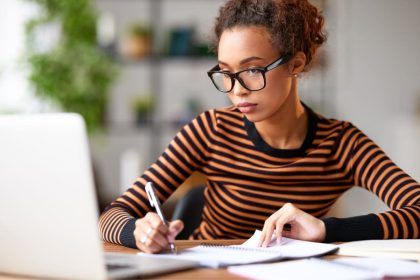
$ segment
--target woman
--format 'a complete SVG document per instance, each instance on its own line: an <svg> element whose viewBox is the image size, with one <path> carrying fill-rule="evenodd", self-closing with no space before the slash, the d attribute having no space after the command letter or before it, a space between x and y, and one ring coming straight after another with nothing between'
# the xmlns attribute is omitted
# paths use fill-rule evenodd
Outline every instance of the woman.
<svg viewBox="0 0 420 280"><path fill-rule="evenodd" d="M225 92L232 103L231 107L206 111L179 132L159 159L120 197L108 206L101 217L101 231L105 240L153 253L165 249L182 229L182 221L173 221L168 227L164 226L158 216L151 211L144 188L147 181L153 182L161 199L166 199L193 171L200 171L207 176L202 224L191 235L190 239L249 238L257 228L263 229L260 246L266 246L274 233L279 241L282 236L305 240L323 242L396 238L419 238L420 196L420 185L396 166L376 144L350 123L326 118L314 112L299 100L297 81L299 75L309 69L318 49L326 39L323 29L323 16L305 0L230 0L221 9L215 25L216 45L219 63L207 73L218 91ZM374 193L393 209L388 212L341 219L333 218L322 218L339 196L354 185L363 187Z"/></svg>

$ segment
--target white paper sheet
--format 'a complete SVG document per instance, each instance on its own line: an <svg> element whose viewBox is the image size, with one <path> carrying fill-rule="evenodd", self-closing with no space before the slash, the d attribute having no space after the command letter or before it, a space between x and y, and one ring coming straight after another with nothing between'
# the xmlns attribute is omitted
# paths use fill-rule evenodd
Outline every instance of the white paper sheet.
<svg viewBox="0 0 420 280"><path fill-rule="evenodd" d="M302 260L288 261L269 264L246 265L242 266L233 266L228 268L229 272L248 278L254 279L275 280L284 279L305 280L309 279L318 280L335 280L339 279L343 280L350 279L376 279L381 277L376 272L372 272L355 268L349 266L329 264L328 262L320 262L309 259L304 259Z"/></svg>
<svg viewBox="0 0 420 280"><path fill-rule="evenodd" d="M320 255L324 254L327 248L332 249L337 248L337 245L321 243L304 241L287 238L283 237L281 240L281 244L277 244L275 236L273 236L272 239L267 248L263 248L269 251L281 252L285 257L290 258L298 258L311 257ZM258 242L262 232L257 229L253 236L241 245L240 246L244 247L253 248L257 247Z"/></svg>
<svg viewBox="0 0 420 280"><path fill-rule="evenodd" d="M269 247L265 248L257 247L258 241L262 231L257 230L251 238L241 245L221 246L198 246L181 251L177 256L170 253L154 254L147 255L158 258L173 258L198 261L201 265L216 268L231 265L255 263L268 261L279 260L287 258L301 258L322 255L337 249L338 245L310 242L284 238L281 245L277 245L275 241L271 242Z"/></svg>
<svg viewBox="0 0 420 280"><path fill-rule="evenodd" d="M338 252L339 255L352 256L359 256L382 257L394 258L403 259L416 260L420 262L420 239L392 239L390 240L369 240L349 242L344 243L339 246L340 248Z"/></svg>
<svg viewBox="0 0 420 280"><path fill-rule="evenodd" d="M372 270L376 270L389 277L403 277L420 276L420 263L412 261L394 259L386 258L381 258L349 257L344 258L340 258L333 261L340 263L352 265L360 267L364 267Z"/></svg>
<svg viewBox="0 0 420 280"><path fill-rule="evenodd" d="M381 279L385 277L411 277L420 276L420 264L416 262L382 258L364 258L344 257L335 260L315 259L315 258L293 261L280 262L276 263L238 266L232 266L228 268L229 272L249 278L256 279L263 279L267 280L284 278L297 279L320 279L324 280L331 279Z"/></svg>

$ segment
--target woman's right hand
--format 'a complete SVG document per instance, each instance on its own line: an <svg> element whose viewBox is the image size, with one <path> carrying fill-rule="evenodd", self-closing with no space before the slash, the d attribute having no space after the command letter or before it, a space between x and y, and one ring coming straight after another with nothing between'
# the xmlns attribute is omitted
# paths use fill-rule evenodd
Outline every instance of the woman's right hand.
<svg viewBox="0 0 420 280"><path fill-rule="evenodd" d="M169 247L169 243L173 243L175 239L179 232L181 232L184 226L183 222L180 220L176 220L169 223L169 226L165 226L160 218L157 214L152 212L148 212L144 217L137 220L135 224L134 236L136 241L137 248L144 252L149 253L157 253L163 251Z"/></svg>

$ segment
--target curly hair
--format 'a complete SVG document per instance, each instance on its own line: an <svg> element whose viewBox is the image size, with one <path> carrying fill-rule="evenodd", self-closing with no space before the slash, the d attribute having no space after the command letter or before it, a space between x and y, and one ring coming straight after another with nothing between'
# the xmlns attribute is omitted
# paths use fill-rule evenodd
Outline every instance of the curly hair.
<svg viewBox="0 0 420 280"><path fill-rule="evenodd" d="M325 42L327 37L324 28L324 18L320 12L311 4L306 0L229 0L225 5L220 8L218 17L216 19L214 30L216 37L214 46L216 51L223 31L227 29L231 29L238 26L258 26L265 27L271 36L272 44L277 47L280 53L289 53L293 55L299 52L303 52L306 56L306 60L305 71L307 71L312 63L318 48Z"/></svg>

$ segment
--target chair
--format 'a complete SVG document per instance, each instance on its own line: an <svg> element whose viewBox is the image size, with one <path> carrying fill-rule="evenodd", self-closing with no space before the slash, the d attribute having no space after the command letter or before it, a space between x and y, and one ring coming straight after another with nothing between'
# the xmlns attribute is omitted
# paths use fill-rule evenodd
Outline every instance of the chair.
<svg viewBox="0 0 420 280"><path fill-rule="evenodd" d="M177 203L172 216L172 220L181 219L184 223L184 229L178 234L177 239L187 239L200 224L202 219L202 215L204 203L204 193L205 185L195 187L187 192Z"/></svg>

